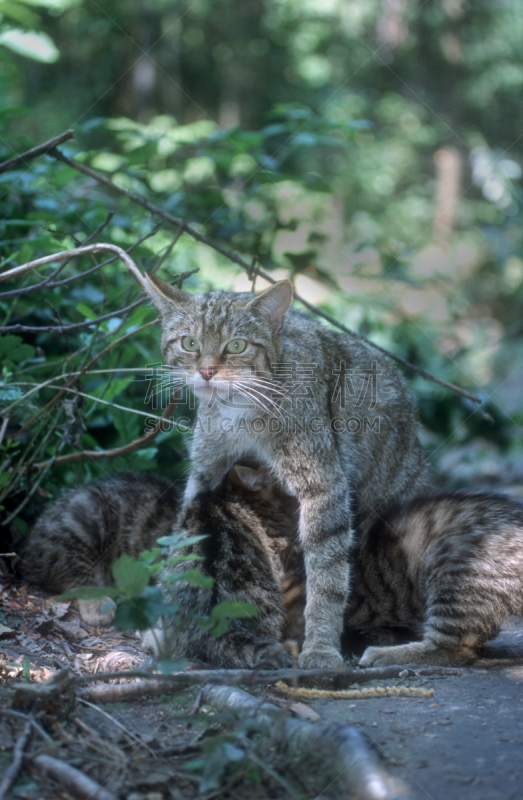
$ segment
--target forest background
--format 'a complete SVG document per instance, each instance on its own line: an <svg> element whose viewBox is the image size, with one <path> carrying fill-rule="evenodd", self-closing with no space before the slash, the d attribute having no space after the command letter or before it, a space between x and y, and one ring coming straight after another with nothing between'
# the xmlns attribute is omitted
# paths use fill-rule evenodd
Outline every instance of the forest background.
<svg viewBox="0 0 523 800"><path fill-rule="evenodd" d="M406 369L406 374L418 401L425 445L442 478L465 486L472 478L508 483L523 480L523 317L523 210L521 184L523 157L523 16L516 0L171 0L0 0L0 161L6 161L71 128L75 136L49 154L13 163L0 174L0 267L2 272L43 256L101 240L128 250L142 272L156 270L167 280L192 271L183 284L187 290L248 289L257 268L277 279L291 277L300 296L378 345L482 398L482 407ZM156 470L177 477L186 469L186 432L164 431L142 442L147 421L162 414L170 389L162 380L156 316L122 262L105 253L51 264L0 284L0 511L11 533L23 533L46 499L71 486L122 469ZM254 269L250 272L222 252L225 248ZM138 205L132 192L164 213Z"/></svg>

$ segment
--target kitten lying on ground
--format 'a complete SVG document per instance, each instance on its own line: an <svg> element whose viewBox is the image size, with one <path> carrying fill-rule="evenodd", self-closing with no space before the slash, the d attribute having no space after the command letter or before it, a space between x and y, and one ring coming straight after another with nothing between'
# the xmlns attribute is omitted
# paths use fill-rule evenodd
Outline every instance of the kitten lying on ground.
<svg viewBox="0 0 523 800"><path fill-rule="evenodd" d="M107 479L93 482L68 492L45 509L30 532L24 551L23 571L26 578L51 592L60 593L82 586L108 586L112 584L111 565L123 552L136 558L141 552L154 546L158 538L171 532L180 504L180 494L169 480L147 473L115 473ZM109 625L114 617L116 607L112 600L107 597L100 600L78 600L80 613L86 623L92 625Z"/></svg>

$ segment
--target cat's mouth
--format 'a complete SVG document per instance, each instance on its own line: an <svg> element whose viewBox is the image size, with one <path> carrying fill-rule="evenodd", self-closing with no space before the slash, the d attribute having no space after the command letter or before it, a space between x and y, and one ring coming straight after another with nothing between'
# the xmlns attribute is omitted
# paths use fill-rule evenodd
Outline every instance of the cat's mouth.
<svg viewBox="0 0 523 800"><path fill-rule="evenodd" d="M191 387L196 396L207 398L214 395L223 400L231 399L234 394L234 382L222 376L214 376L210 379L206 379L197 374L194 375Z"/></svg>

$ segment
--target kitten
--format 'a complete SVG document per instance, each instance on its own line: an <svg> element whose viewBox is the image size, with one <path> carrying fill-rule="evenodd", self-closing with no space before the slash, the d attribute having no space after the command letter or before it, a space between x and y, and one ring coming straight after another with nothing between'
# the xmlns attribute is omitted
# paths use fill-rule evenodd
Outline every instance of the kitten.
<svg viewBox="0 0 523 800"><path fill-rule="evenodd" d="M179 615L167 619L152 633L145 634L142 641L146 649L205 662L215 667L236 668L267 667L276 668L292 665L291 657L280 645L287 639L300 637L304 599L303 587L305 579L300 549L297 543L298 509L295 499L284 494L265 470L254 469L246 464L237 464L232 468L223 482L215 491L200 493L186 514L184 524L190 537L196 531L206 537L176 554L194 554L200 559L189 564L194 569L214 579L211 591L179 581L172 583L168 580L187 568L187 562L180 563L174 572L163 571L164 593L168 602L176 601L179 605ZM209 614L214 606L223 601L235 601L255 604L259 610L254 618L229 620L230 631L216 638L199 625L195 617Z"/></svg>
<svg viewBox="0 0 523 800"><path fill-rule="evenodd" d="M204 521L197 522L198 498L217 489L233 464L249 456L269 467L288 493L298 499L300 510L299 535L307 575L306 632L300 663L302 668L331 667L341 664L340 643L351 571L347 558L356 516L361 530L367 530L388 504L418 495L429 483L429 473L417 435L413 402L402 377L384 356L365 343L324 327L317 320L289 309L293 289L289 281L280 281L259 295L220 292L197 296L175 289L155 276L148 275L150 298L162 316L162 348L172 381L171 388L188 386L199 400L191 453L193 466L185 493L178 526L181 531L191 523L194 533L204 532Z"/></svg>
<svg viewBox="0 0 523 800"><path fill-rule="evenodd" d="M523 616L523 504L503 495L458 492L421 497L386 511L371 529L360 534L346 555L352 566L352 584L344 619L344 637L349 642L354 629L392 641L395 627L409 628L421 636L423 640L395 646L367 647L359 663L363 666L414 663L447 665L464 663L475 658L481 646L497 634L502 623L512 616ZM233 599L256 603L263 609L258 619L231 621L232 632L215 640L193 621L177 635L175 646L177 654L206 661L215 666L248 667L261 665L282 666L287 658L275 646L289 635L300 640L300 616L305 604L305 576L297 539L297 518L285 508L286 498L263 470L250 476L242 467L237 480L252 482L252 491L242 490L236 499L223 484L217 491L199 497L188 520L188 533L206 528L210 538L196 546L206 559L199 568L214 575L213 598L205 600L202 591L178 584L178 599L189 620L190 612L202 604L208 612L214 602ZM255 496L265 481L265 498ZM278 561L280 551L287 556Z"/></svg>
<svg viewBox="0 0 523 800"><path fill-rule="evenodd" d="M44 510L30 532L24 551L24 576L30 581L41 585L51 592L61 593L80 586L107 586L113 583L111 571L112 563L124 553L137 557L141 552L154 546L158 537L170 534L180 505L180 494L169 480L147 473L116 473L107 479L93 482L67 493ZM90 625L109 625L114 617L115 604L109 597L101 600L78 600L81 617Z"/></svg>
<svg viewBox="0 0 523 800"><path fill-rule="evenodd" d="M386 647L368 647L360 661L362 666L379 666L404 663L457 664L476 658L479 648L499 632L501 624L512 616L523 617L523 503L502 495L459 492L420 498L391 510L366 533L352 556L354 581L346 616L346 625L352 628L408 626L422 635L422 641Z"/></svg>

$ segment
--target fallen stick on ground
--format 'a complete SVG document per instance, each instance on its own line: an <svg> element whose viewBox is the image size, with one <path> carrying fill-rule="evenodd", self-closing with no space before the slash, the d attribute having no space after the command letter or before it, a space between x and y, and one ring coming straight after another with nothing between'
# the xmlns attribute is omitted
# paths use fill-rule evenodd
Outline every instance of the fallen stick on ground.
<svg viewBox="0 0 523 800"><path fill-rule="evenodd" d="M275 684L280 681L316 688L320 685L332 690L343 689L355 683L365 683L372 680L381 680L442 675L461 675L462 670L445 667L387 666L378 668L333 670L294 670L290 669L276 670L201 670L177 673L170 675L159 675L138 670L81 676L77 678L78 684L116 680L125 680L129 682L109 685L89 686L80 690L80 696L92 702L113 702L173 693L206 683L213 684L218 683L232 686L245 685ZM142 680L129 681L129 678L138 678Z"/></svg>
<svg viewBox="0 0 523 800"><path fill-rule="evenodd" d="M38 770L59 783L61 787L80 800L117 800L116 795L101 786L79 770L71 766L66 762L47 755L42 754L31 759L32 764L36 766Z"/></svg>
<svg viewBox="0 0 523 800"><path fill-rule="evenodd" d="M9 792L13 784L17 777L23 762L24 755L24 751L31 737L32 731L32 720L28 719L21 734L16 743L14 750L14 754L12 762L6 771L3 779L0 785L0 800L2 800Z"/></svg>
<svg viewBox="0 0 523 800"><path fill-rule="evenodd" d="M320 788L320 793L337 784L340 791L339 797L349 797L353 800L406 800L412 796L403 783L388 773L364 735L355 727L344 724L325 724L313 723L284 716L286 712L271 703L263 702L240 689L232 687L210 685L204 688L203 702L221 711L234 710L255 716L258 730L270 736L273 746L280 747L286 761L302 774L313 773L317 783L318 777L326 776L327 785Z"/></svg>

